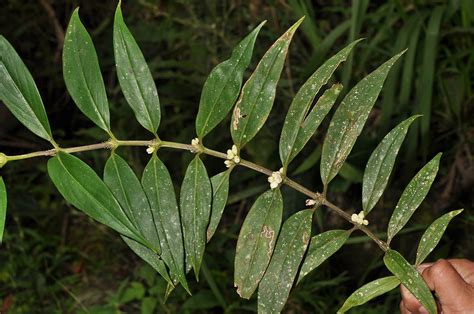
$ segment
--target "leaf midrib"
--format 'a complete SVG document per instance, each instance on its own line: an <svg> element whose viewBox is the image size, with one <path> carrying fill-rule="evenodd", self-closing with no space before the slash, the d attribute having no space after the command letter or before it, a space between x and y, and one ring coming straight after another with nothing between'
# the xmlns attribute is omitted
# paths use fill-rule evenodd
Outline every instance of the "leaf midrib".
<svg viewBox="0 0 474 314"><path fill-rule="evenodd" d="M257 95L251 103L251 108L249 113L248 114L249 119L245 119L244 121L244 125L241 131L240 130L239 143L241 146L243 135L244 135L247 128L247 126L254 111L257 106L256 104L257 100L261 95L264 88L269 78L270 74L266 75L258 91ZM280 53L276 53L276 54L271 61L268 73L271 73L276 62L281 52ZM284 45L285 55L286 57L287 49L288 45ZM254 80L256 76L252 75L251 79ZM257 69L260 65L260 62L257 67ZM242 100L243 98L244 94L243 96L242 94Z"/></svg>
<svg viewBox="0 0 474 314"><path fill-rule="evenodd" d="M129 51L129 47L124 37L123 31L121 26L117 27L119 28L118 32L120 35L123 45L125 48L125 53L127 57L127 59L130 65L130 68L133 74L134 80L139 91L140 96L143 104L144 111L145 111L150 123L151 123L151 127L153 128L153 132L155 132L154 128L155 128L150 112L145 100L144 93L141 86L139 81L136 78L136 73L130 57Z"/></svg>
<svg viewBox="0 0 474 314"><path fill-rule="evenodd" d="M98 116L100 120L104 125L107 129L107 131L111 128L107 122L106 124L105 117L102 116L102 113L96 101L91 92L90 87L84 73L83 63L82 65L81 59L76 52L77 51L81 51L78 48L77 43L78 45L77 40L78 30L76 25L73 25L73 34L77 35L72 37L73 38L72 42L74 46L75 50L72 54L76 60L78 64L80 69L79 74L80 72L81 77L84 81L85 87L86 85L86 90L91 100L97 111ZM93 43L91 38L88 39L90 39L90 43L93 48ZM87 35L87 31L83 30L86 34ZM101 77L101 72L98 76ZM100 65L99 68L99 73L100 69ZM98 64L98 59L97 62Z"/></svg>
<svg viewBox="0 0 474 314"><path fill-rule="evenodd" d="M218 97L213 98L216 100L212 103L211 109L208 113L205 121L203 127L203 133L206 133L208 124L211 114L214 110L215 107L217 106L218 100L221 96L223 92L231 80L232 79L228 78L225 83L223 87L220 90L217 96ZM231 74L229 77L232 76L239 65L243 55L247 52L248 47L251 43L248 43L243 51L239 56L237 59L236 64L232 69ZM233 59L231 55L231 58L224 62L228 62Z"/></svg>
<svg viewBox="0 0 474 314"><path fill-rule="evenodd" d="M106 206L102 205L100 201L95 198L93 194L83 187L82 185L69 170L65 165L59 156L57 156L57 160L58 160L65 171L78 186L83 191L89 196L89 199L93 200L99 207L103 209L119 223L126 229L130 230L137 238L143 240L138 234L126 226L126 224L108 209ZM118 205L121 210L121 208L119 204L115 204Z"/></svg>
<svg viewBox="0 0 474 314"><path fill-rule="evenodd" d="M273 193L272 194L272 198L268 207L267 206L268 210L266 211L265 218L258 234L259 236L262 232L263 228L271 211L276 198L276 192ZM254 264L255 253L257 249L258 245L258 242L260 242L260 238L261 237L257 236L257 240L255 241L255 245L253 246L253 250L251 256L250 262L247 264L253 266ZM242 287L246 287L246 282L247 284L249 280L249 276L245 276L243 281L242 283ZM274 229L275 245L276 245L277 232ZM268 262L265 268L265 270L268 266Z"/></svg>

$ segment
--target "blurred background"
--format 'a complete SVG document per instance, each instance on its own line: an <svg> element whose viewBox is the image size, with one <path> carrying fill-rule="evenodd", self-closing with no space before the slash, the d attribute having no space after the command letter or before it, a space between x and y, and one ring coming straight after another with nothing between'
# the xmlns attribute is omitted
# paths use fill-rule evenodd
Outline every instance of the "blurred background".
<svg viewBox="0 0 474 314"><path fill-rule="evenodd" d="M335 75L333 80L344 83L345 91L386 60L403 49L409 49L392 70L365 128L339 176L330 184L329 199L352 213L360 208L362 174L370 153L389 130L408 116L418 113L424 114L412 127L403 146L386 192L370 216L371 228L382 236L393 208L410 178L437 152L444 152L438 177L426 200L393 245L413 262L419 238L428 224L448 210L465 208L463 214L453 220L438 247L429 258L452 257L474 258L474 163L474 2L467 0L440 1L296 0L228 0L178 1L127 0L122 3L125 20L145 55L158 87L163 113L159 134L162 139L189 143L195 136L194 125L201 89L210 70L218 63L228 58L234 45L263 19L268 21L257 40L251 70L276 38L301 16L307 16L291 44L289 56L279 84L275 106L266 125L242 153L244 157L272 169L279 169L277 138L292 97L309 75L328 58L354 39L365 38ZM256 313L256 297L248 301L239 299L233 287L233 257L239 228L254 199L267 187L266 177L240 168L233 174L229 202L216 235L208 245L199 284L191 281L192 298L180 288L164 303L165 283L154 271L130 251L116 233L91 220L65 202L47 177L45 158L9 163L1 172L7 184L9 200L4 242L0 247L0 313ZM31 71L43 98L55 138L64 147L106 141L106 135L83 116L68 95L62 78L61 51L65 27L75 7L80 6L80 15L95 43L110 102L112 126L117 137L123 139L149 139L146 131L137 123L119 88L114 67L112 44L112 24L116 1L40 0L36 1L0 0L0 33L10 41ZM343 248L293 289L285 310L289 313L330 313L336 311L348 295L364 283L386 274L379 249L360 233L355 233ZM0 151L10 155L46 149L48 145L20 125L4 106L0 105ZM313 190L320 190L319 161L326 122L289 169L289 176ZM160 154L170 170L178 190L191 154L163 149ZM398 289L351 313L392 313L399 305ZM231 145L228 119L206 138L206 146L223 151ZM347 223L323 209L318 212L313 228L314 234L333 228L349 228ZM304 196L284 188L285 217L304 207ZM143 149L119 149L139 174L148 156ZM108 151L97 151L78 155L101 173ZM210 176L224 169L222 160L205 158Z"/></svg>

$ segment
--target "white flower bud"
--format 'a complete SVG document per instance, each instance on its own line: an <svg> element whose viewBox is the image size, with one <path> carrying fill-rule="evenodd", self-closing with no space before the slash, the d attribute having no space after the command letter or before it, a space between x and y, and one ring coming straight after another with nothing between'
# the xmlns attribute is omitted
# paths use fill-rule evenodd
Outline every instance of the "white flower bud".
<svg viewBox="0 0 474 314"><path fill-rule="evenodd" d="M198 138L194 138L193 140L192 138L191 145L197 148L199 147L199 144L200 142Z"/></svg>
<svg viewBox="0 0 474 314"><path fill-rule="evenodd" d="M155 152L156 148L153 146L149 146L146 150L147 153L149 154L153 154Z"/></svg>
<svg viewBox="0 0 474 314"><path fill-rule="evenodd" d="M305 203L307 207L308 206L312 206L316 204L316 200L312 199L307 199Z"/></svg>
<svg viewBox="0 0 474 314"><path fill-rule="evenodd" d="M362 211L358 213L360 214L355 214L355 213L351 215L351 220L356 223L360 225L367 225L369 224L368 220L364 219L365 217L365 215L363 211Z"/></svg>
<svg viewBox="0 0 474 314"><path fill-rule="evenodd" d="M1 153L0 154L0 168L2 168L8 161L8 160L5 154Z"/></svg>
<svg viewBox="0 0 474 314"><path fill-rule="evenodd" d="M282 182L283 180L282 176L280 171L275 171L277 172L273 172L271 176L267 177L269 178L267 179L270 184L270 188L273 189L277 188Z"/></svg>

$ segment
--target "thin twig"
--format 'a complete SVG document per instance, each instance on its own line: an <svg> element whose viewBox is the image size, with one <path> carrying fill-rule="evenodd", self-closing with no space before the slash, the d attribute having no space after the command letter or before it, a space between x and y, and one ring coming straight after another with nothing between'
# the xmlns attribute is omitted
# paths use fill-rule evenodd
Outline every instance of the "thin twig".
<svg viewBox="0 0 474 314"><path fill-rule="evenodd" d="M204 154L222 159L227 159L227 154L207 148L201 145L199 149L192 145L168 141L152 140L123 140L111 139L106 142L67 148L58 148L19 155L10 156L6 156L8 162L38 157L53 156L59 151L70 153L74 153L102 149L114 149L120 146L151 146L161 148L170 148L189 151L193 153ZM320 204L325 206L344 219L353 224L355 228L360 230L373 240L383 251L387 251L389 248L388 244L380 239L369 229L365 226L352 221L349 213L327 200L325 193L314 192L286 176L283 181L283 184L287 185L297 191L315 200ZM241 159L237 165L245 167L261 173L267 176L271 176L274 171L256 164L247 160Z"/></svg>

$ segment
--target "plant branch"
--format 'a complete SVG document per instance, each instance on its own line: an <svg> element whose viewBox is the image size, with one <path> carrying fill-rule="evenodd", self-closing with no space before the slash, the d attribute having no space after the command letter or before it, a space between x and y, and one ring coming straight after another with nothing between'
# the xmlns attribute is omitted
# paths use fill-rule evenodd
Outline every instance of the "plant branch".
<svg viewBox="0 0 474 314"><path fill-rule="evenodd" d="M121 146L150 146L161 148L163 147L189 151L193 153L201 153L223 159L227 159L227 154L201 146L197 148L193 145L168 141L152 140L121 140L111 139L105 142L88 145L66 148L53 149L35 152L19 155L5 156L8 162L38 157L43 157L54 156L59 151L70 153L74 153L102 149L114 149ZM336 214L355 226L354 228L361 230L377 244L383 251L387 251L389 248L388 244L380 239L369 229L366 226L352 222L350 214L329 201L324 194L312 191L291 179L286 177L282 183L317 201L316 202L327 207ZM261 173L267 176L271 176L274 171L246 160L241 159L238 165L248 168Z"/></svg>

